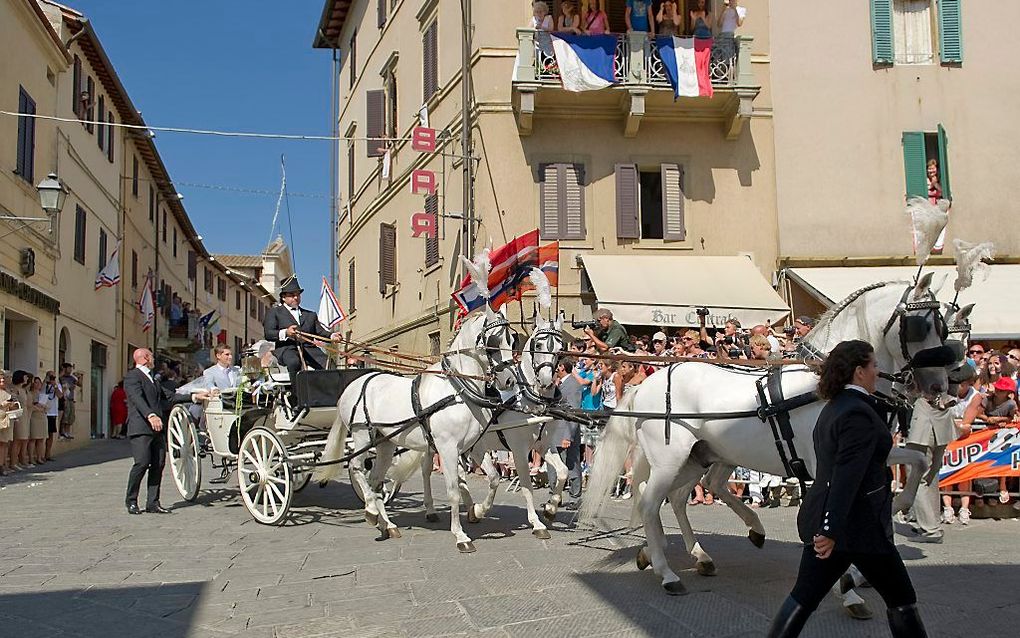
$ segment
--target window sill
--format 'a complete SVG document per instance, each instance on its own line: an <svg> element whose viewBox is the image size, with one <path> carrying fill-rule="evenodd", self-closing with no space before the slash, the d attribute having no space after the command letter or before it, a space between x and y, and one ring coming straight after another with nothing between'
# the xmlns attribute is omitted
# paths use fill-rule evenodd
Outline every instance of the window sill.
<svg viewBox="0 0 1020 638"><path fill-rule="evenodd" d="M677 251L690 251L694 250L694 246L690 244L688 240L674 241L667 242L664 240L647 239L640 240L630 245L631 249L636 250L654 250Z"/></svg>
<svg viewBox="0 0 1020 638"><path fill-rule="evenodd" d="M443 260L440 258L435 264L425 267L422 272L422 276L427 276L437 271L441 268L443 264Z"/></svg>
<svg viewBox="0 0 1020 638"><path fill-rule="evenodd" d="M381 296L385 299L388 298L392 298L396 295L400 288L400 282L393 284L387 284L387 291Z"/></svg>

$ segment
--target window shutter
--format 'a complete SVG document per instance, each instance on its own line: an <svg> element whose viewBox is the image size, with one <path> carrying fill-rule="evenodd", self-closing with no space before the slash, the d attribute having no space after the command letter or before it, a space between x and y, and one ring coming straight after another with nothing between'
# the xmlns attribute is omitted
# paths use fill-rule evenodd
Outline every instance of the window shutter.
<svg viewBox="0 0 1020 638"><path fill-rule="evenodd" d="M115 122L114 115L112 113L108 113L108 121L109 125L107 128L107 157L109 162L113 164L115 155L114 150L114 141L115 129L113 125Z"/></svg>
<svg viewBox="0 0 1020 638"><path fill-rule="evenodd" d="M132 156L132 195L136 198L138 197L139 191L138 187L139 183L138 160L137 156Z"/></svg>
<svg viewBox="0 0 1020 638"><path fill-rule="evenodd" d="M893 0L871 0L872 45L873 49L873 63L877 65L893 65L894 53L892 23L892 8Z"/></svg>
<svg viewBox="0 0 1020 638"><path fill-rule="evenodd" d="M423 36L423 102L427 103L432 96L438 91L438 64L437 55L438 41L437 37L438 31L437 22L433 21L426 30Z"/></svg>
<svg viewBox="0 0 1020 638"><path fill-rule="evenodd" d="M639 210L640 192L638 171L636 164L619 164L615 166L616 186L616 207L617 237L625 239L636 239L640 237Z"/></svg>
<svg viewBox="0 0 1020 638"><path fill-rule="evenodd" d="M927 197L926 161L924 132L904 132L902 136L906 186L906 197Z"/></svg>
<svg viewBox="0 0 1020 638"><path fill-rule="evenodd" d="M75 54L73 64L72 97L72 112L81 120L81 100L80 102L81 87L82 65L79 57Z"/></svg>
<svg viewBox="0 0 1020 638"><path fill-rule="evenodd" d="M561 164L560 169L561 178L560 182L561 196L562 197L560 238L571 240L585 240L584 177L584 166L580 164Z"/></svg>
<svg viewBox="0 0 1020 638"><path fill-rule="evenodd" d="M350 77L350 83L349 88L353 89L357 79L357 32L355 31L352 35L350 40L348 61Z"/></svg>
<svg viewBox="0 0 1020 638"><path fill-rule="evenodd" d="M943 197L948 200L952 200L950 181L950 176L948 154L948 138L945 129L940 123L938 126L938 133L939 179L942 187Z"/></svg>
<svg viewBox="0 0 1020 638"><path fill-rule="evenodd" d="M16 173L28 179L24 174L26 165L27 135L27 129L29 118L18 118L17 122L18 130L17 144ZM26 95L23 88L19 94L19 98L18 113L24 113L26 106Z"/></svg>
<svg viewBox="0 0 1020 638"><path fill-rule="evenodd" d="M560 223L559 190L560 175L557 164L544 164L539 166L540 174L540 232L543 239L560 239L560 233L561 227Z"/></svg>
<svg viewBox="0 0 1020 638"><path fill-rule="evenodd" d="M99 123L97 126L97 144L100 150L105 150L106 134L106 128L103 123L106 117L105 100L103 96L99 96L98 101L98 114L97 119Z"/></svg>
<svg viewBox="0 0 1020 638"><path fill-rule="evenodd" d="M387 0L377 0L377 25L379 29L383 29L385 27L387 19Z"/></svg>
<svg viewBox="0 0 1020 638"><path fill-rule="evenodd" d="M348 312L351 313L356 310L356 271L355 260L352 259L349 263L348 282L348 290L349 294L348 301Z"/></svg>
<svg viewBox="0 0 1020 638"><path fill-rule="evenodd" d="M188 280L195 281L197 274L197 256L195 252L189 249L188 256Z"/></svg>
<svg viewBox="0 0 1020 638"><path fill-rule="evenodd" d="M683 168L676 164L661 164L663 240L682 241L686 238L684 211L685 202L682 188L683 176Z"/></svg>
<svg viewBox="0 0 1020 638"><path fill-rule="evenodd" d="M99 233L98 250L98 269L101 270L107 265L107 235L104 229L100 229Z"/></svg>
<svg viewBox="0 0 1020 638"><path fill-rule="evenodd" d="M349 141L348 146L348 202L353 202L356 187L355 180L355 154L354 141Z"/></svg>
<svg viewBox="0 0 1020 638"><path fill-rule="evenodd" d="M367 152L367 157L382 157L385 153L385 142L379 139L372 138L383 138L385 134L385 90L371 90L366 92L366 103L367 107L366 122Z"/></svg>
<svg viewBox="0 0 1020 638"><path fill-rule="evenodd" d="M396 284L396 230L395 226L384 223L380 225L380 251L379 249L380 263L379 273L380 275L379 284L380 294L385 294L387 284Z"/></svg>
<svg viewBox="0 0 1020 638"><path fill-rule="evenodd" d="M962 0L939 0L938 5L939 38L940 48L940 56L942 64L961 64L963 60L962 27Z"/></svg>
<svg viewBox="0 0 1020 638"><path fill-rule="evenodd" d="M131 271L131 282L132 288L136 288L138 281L138 257L137 252L133 250L132 252Z"/></svg>
<svg viewBox="0 0 1020 638"><path fill-rule="evenodd" d="M94 121L95 107L96 102L95 95L95 84L92 77L88 75L86 82L86 87L88 95L88 107L86 110L86 120L90 122ZM86 129L90 134L94 132L94 125L93 123L86 124Z"/></svg>
<svg viewBox="0 0 1020 638"><path fill-rule="evenodd" d="M431 217L434 231L434 236L425 238L425 267L427 268L436 264L439 262L439 239L438 228L439 224L438 205L438 196L434 194L426 196L425 205L425 212Z"/></svg>

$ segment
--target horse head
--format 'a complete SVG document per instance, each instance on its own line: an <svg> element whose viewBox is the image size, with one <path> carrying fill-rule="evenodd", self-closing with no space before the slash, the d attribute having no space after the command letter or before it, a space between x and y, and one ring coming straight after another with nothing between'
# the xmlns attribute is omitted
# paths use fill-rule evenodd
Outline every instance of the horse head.
<svg viewBox="0 0 1020 638"><path fill-rule="evenodd" d="M521 359L521 369L525 379L537 392L547 392L552 389L555 383L555 373L561 351L565 345L562 336L562 317L558 316L552 320L547 320L535 311L533 318L533 331L524 346Z"/></svg>
<svg viewBox="0 0 1020 638"><path fill-rule="evenodd" d="M515 359L515 335L510 323L502 310L493 310L487 302L484 307L484 320L481 324L476 338L475 345L484 354L485 364L489 373L493 375L493 385L500 391L506 391L512 389L516 381L514 373Z"/></svg>

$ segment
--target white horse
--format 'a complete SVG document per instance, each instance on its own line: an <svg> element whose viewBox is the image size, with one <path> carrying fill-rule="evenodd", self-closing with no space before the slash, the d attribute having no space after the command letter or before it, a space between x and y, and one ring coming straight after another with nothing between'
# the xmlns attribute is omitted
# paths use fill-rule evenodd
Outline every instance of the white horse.
<svg viewBox="0 0 1020 638"><path fill-rule="evenodd" d="M396 445L425 454L434 448L441 456L451 510L451 530L461 553L476 551L471 539L464 531L460 523L458 464L459 456L474 445L491 415L491 409L471 399L471 395L484 399L486 374L494 374L496 389L507 390L513 387L513 347L510 325L503 313L494 311L486 304L484 310L465 321L442 361L428 368L428 372L413 378L384 373L364 375L350 384L339 398L337 415L320 462L335 462L321 467L313 474L313 480L324 481L337 476L347 434L351 433L355 450L376 449L370 477L365 477L362 453L351 460L352 475L365 496L366 520L379 527L383 538L399 538L399 531L389 518L382 498L376 494L391 464Z"/></svg>
<svg viewBox="0 0 1020 638"><path fill-rule="evenodd" d="M550 321L535 313L533 332L524 345L520 361L515 367L517 379L517 400L525 412L509 409L500 413L496 421L487 428L468 454L485 472L490 486L484 502L472 504L466 485L466 476L461 472L461 491L467 506L468 523L478 522L491 511L501 478L488 451L506 448L512 453L518 469L521 491L525 501L528 520L536 537L540 539L550 538L547 528L536 513L532 486L527 470L530 451L536 450L543 454L546 461L555 468L557 477L556 485L550 487L550 500L543 506L542 513L551 522L561 502L563 487L566 481L567 468L553 447L560 442L547 440L550 429L545 421L535 424L531 415L541 410L555 395L555 369L559 352L563 349L562 316ZM428 521L437 521L431 487L432 458L423 458L421 467L424 487L424 500Z"/></svg>
<svg viewBox="0 0 1020 638"><path fill-rule="evenodd" d="M603 508L629 449L636 442L648 466L648 476L638 504L646 532L647 548L640 551L637 564L642 568L651 564L669 594L686 592L677 574L670 569L664 554L665 540L659 508L669 494L697 480L712 463L738 465L779 475L789 474L777 451L771 429L755 416L736 418L690 418L694 414L719 414L754 411L759 407L756 383L762 375L759 369L691 362L666 368L648 379L626 397L618 411L634 411L642 416L612 416L600 445L580 518L591 522ZM935 352L943 343L941 315L930 289L932 276L928 274L915 285L904 282L884 282L858 290L828 312L805 341L810 349L822 355L846 339L864 339L874 346L880 371L906 372L920 352ZM823 404L817 401L789 412L796 448L809 473L814 473L815 461L811 435ZM789 398L813 392L819 383L814 370L807 366L786 366L780 379L784 396ZM764 541L764 531L753 512L736 498L724 499ZM927 388L948 386L945 368L928 370L920 383ZM672 412L688 416L666 420L665 397L669 392ZM696 559L704 552L696 542L691 550ZM686 504L686 493L670 501ZM889 391L891 383L883 379L884 390ZM666 443L667 428L671 439Z"/></svg>

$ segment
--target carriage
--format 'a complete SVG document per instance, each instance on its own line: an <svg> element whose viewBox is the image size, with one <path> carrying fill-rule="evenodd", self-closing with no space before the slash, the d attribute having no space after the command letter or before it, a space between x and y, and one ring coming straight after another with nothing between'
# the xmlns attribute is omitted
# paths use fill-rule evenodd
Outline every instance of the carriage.
<svg viewBox="0 0 1020 638"><path fill-rule="evenodd" d="M247 358L240 387L222 391L201 401L204 426L191 409L192 403L180 403L173 408L168 419L168 461L175 486L184 500L191 502L197 500L202 487L203 459L208 457L212 468L222 468L226 474L235 470L242 500L248 511L257 522L277 526L286 520L295 494L306 487L317 464L336 414L336 399L353 379L374 371L370 369L313 370L297 372L292 382L286 370L259 367ZM400 487L387 478L381 493L388 502ZM353 480L357 496L363 501L365 497Z"/></svg>

